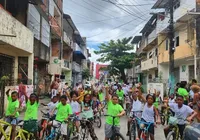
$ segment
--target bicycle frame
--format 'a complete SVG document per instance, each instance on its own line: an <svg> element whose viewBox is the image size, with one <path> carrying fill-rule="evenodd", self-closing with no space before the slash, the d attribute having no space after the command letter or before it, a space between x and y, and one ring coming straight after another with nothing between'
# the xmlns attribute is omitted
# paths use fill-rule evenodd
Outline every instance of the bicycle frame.
<svg viewBox="0 0 200 140"><path fill-rule="evenodd" d="M169 125L170 131L174 131L175 133L175 140L178 140L179 138L179 128L177 124L175 125Z"/></svg>
<svg viewBox="0 0 200 140"><path fill-rule="evenodd" d="M153 124L155 123L151 122L145 122L136 117L137 122L139 125L141 131L141 135L140 139L142 140L146 140L149 135L148 134L149 127ZM143 128L141 125L142 123L144 126ZM147 125L147 126L146 127L146 125Z"/></svg>
<svg viewBox="0 0 200 140"><path fill-rule="evenodd" d="M31 140L32 137L34 137L34 134L25 130L21 128L20 127L18 134L15 138L15 139L20 138L20 140ZM26 135L28 136L25 136Z"/></svg>
<svg viewBox="0 0 200 140"><path fill-rule="evenodd" d="M5 139L6 140L10 140L11 135L12 131L12 127L11 124L8 123L2 120L0 120L0 131L2 135ZM10 128L8 135L6 133L4 129L4 125L5 126L11 127Z"/></svg>

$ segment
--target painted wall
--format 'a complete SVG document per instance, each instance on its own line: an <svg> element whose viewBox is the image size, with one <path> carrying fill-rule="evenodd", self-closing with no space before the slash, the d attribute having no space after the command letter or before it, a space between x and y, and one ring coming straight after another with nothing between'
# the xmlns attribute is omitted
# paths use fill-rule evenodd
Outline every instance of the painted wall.
<svg viewBox="0 0 200 140"><path fill-rule="evenodd" d="M176 48L174 56L176 56L173 58L178 59L184 59L188 57L193 56L195 53L195 47L196 45L195 40L191 41L192 48L187 42L186 44L186 40L188 40L188 33L187 35L188 31L187 26L185 27L181 27L181 28L177 30L177 34L179 35L179 46L177 47ZM166 50L166 36L162 35L159 35L158 38L158 44L162 44L159 47L159 63L162 63L169 62L169 52L168 50L170 49Z"/></svg>
<svg viewBox="0 0 200 140"><path fill-rule="evenodd" d="M12 45L12 46L25 51L31 54L32 52L33 54L33 33L26 27L13 17L9 14L2 8L0 8L0 34L11 35L14 37L6 36L0 36L0 40L8 44Z"/></svg>

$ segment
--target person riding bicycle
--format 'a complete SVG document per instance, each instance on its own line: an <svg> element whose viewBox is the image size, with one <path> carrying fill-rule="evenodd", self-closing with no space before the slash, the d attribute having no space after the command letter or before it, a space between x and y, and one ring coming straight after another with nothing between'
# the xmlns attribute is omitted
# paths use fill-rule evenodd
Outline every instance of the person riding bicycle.
<svg viewBox="0 0 200 140"><path fill-rule="evenodd" d="M197 114L195 111L188 106L186 105L184 105L184 97L180 95L179 94L176 98L177 103L168 103L169 107L173 110L175 114L175 118L179 119L178 120L178 126L181 139L182 139L184 129L185 129L186 124L185 120L187 119L188 123L189 121L190 123ZM170 128L169 126L164 129L165 138L166 136L167 138L167 136L169 132Z"/></svg>
<svg viewBox="0 0 200 140"><path fill-rule="evenodd" d="M39 92L38 94L32 93L28 99L28 97L27 93L25 93L26 105L26 109L24 119L23 129L29 132L34 133L34 134L37 140L38 138L38 122L37 124L38 116L39 100L38 95L39 97Z"/></svg>
<svg viewBox="0 0 200 140"><path fill-rule="evenodd" d="M151 94L148 94L146 97L146 103L143 110L142 114L142 118L141 120L146 122L149 123L155 123L155 121L156 119L156 123L159 124L160 124L161 120L160 122L160 117L157 109L153 104L155 101L155 96ZM148 131L150 135L150 139L152 140L156 139L154 137L154 124L151 124L148 130Z"/></svg>
<svg viewBox="0 0 200 140"><path fill-rule="evenodd" d="M118 85L118 90L116 91L116 95L117 94L119 99L119 103L122 107L123 109L124 99L124 91L122 89L121 85Z"/></svg>
<svg viewBox="0 0 200 140"><path fill-rule="evenodd" d="M92 102L91 95L89 94L85 94L83 101L84 102L81 102L82 118L88 119L90 121L86 123L88 129L90 133L90 135L92 139L93 140L98 140L98 139L95 133L93 126L93 122L92 122L94 117L93 112L92 106Z"/></svg>
<svg viewBox="0 0 200 140"><path fill-rule="evenodd" d="M122 117L125 113L125 112L121 105L119 104L118 103L118 95L115 94L114 93L110 99L109 90L107 86L106 89L106 96L108 109L107 112L108 115L117 116L119 117L114 119L116 128L117 131L121 130L120 129L120 117ZM109 140L111 137L113 133L112 130L113 121L112 123L112 117L108 116L106 117L105 132L105 140Z"/></svg>
<svg viewBox="0 0 200 140"><path fill-rule="evenodd" d="M127 136L129 136L130 130L130 123L131 123L133 118L136 117L137 117L141 119L142 114L143 106L146 101L145 99L140 92L140 90L136 88L135 87L134 93L131 89L129 92L131 95L130 100L131 98L131 112L127 123L128 133L127 131ZM140 134L139 126L137 124L138 136L140 136L141 132Z"/></svg>
<svg viewBox="0 0 200 140"><path fill-rule="evenodd" d="M66 95L62 95L60 98L60 102L57 104L56 108L54 108L51 114L52 116L54 113L56 109L57 111L56 116L55 120L54 120L50 122L49 122L48 126L60 126L60 131L62 135L63 135L66 140L67 136L67 124L64 122L69 120L68 119L68 118L71 114L72 116L72 109L70 105L70 104L67 103L67 97Z"/></svg>
<svg viewBox="0 0 200 140"><path fill-rule="evenodd" d="M14 140L16 135L16 126L18 122L19 112L18 113L19 103L20 105L18 98L18 93L15 91L12 92L10 97L9 93L10 89L7 91L6 92L8 102L8 106L7 107L5 117L6 115L5 121L11 124L12 125L11 140Z"/></svg>

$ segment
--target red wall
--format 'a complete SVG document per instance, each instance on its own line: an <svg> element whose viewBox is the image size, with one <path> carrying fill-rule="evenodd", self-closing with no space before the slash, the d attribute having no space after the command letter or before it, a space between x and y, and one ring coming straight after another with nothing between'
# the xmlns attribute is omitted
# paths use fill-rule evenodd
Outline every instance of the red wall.
<svg viewBox="0 0 200 140"><path fill-rule="evenodd" d="M96 79L99 79L100 75L99 73L99 69L102 68L107 67L109 65L99 64L97 62L96 67Z"/></svg>

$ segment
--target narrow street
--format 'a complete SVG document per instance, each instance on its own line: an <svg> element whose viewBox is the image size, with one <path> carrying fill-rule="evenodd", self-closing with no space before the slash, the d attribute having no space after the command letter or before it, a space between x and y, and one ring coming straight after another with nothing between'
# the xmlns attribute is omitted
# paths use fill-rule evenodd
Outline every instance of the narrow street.
<svg viewBox="0 0 200 140"><path fill-rule="evenodd" d="M95 133L96 133L98 138L100 139L98 140L103 140L105 135L104 132L105 117L103 115L102 118L102 124L101 128L97 128L95 125ZM126 139L127 140L128 140L128 137L126 136L127 130L127 125L126 127L127 121L127 116L125 116L121 118L120 132L121 132ZM155 127L155 139L158 140L165 140L163 130L164 127L161 125L159 125L159 127L158 125L156 129ZM45 109L46 108L40 105L38 115L38 120L41 120L42 118L41 110L43 110L44 112ZM49 99L44 99L39 101L41 102L39 103L45 103L45 104L49 102ZM23 119L24 113L22 113L24 112L20 113L20 119Z"/></svg>

